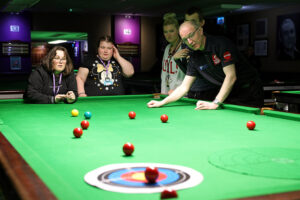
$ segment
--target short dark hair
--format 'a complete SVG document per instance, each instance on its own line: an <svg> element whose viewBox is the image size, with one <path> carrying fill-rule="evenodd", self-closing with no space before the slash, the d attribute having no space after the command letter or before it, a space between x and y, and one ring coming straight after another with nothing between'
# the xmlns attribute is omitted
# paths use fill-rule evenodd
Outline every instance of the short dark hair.
<svg viewBox="0 0 300 200"><path fill-rule="evenodd" d="M100 42L105 41L113 44L114 46L115 44L115 43L112 38L112 37L108 35L103 35L105 36L102 36L98 39L97 48L98 49L100 45Z"/></svg>
<svg viewBox="0 0 300 200"><path fill-rule="evenodd" d="M186 12L187 15L191 15L195 13L197 13L199 17L199 21L203 21L204 19L204 18L201 11L198 7L190 7Z"/></svg>
<svg viewBox="0 0 300 200"><path fill-rule="evenodd" d="M66 48L62 46L54 46L42 60L42 66L50 73L54 72L53 71L52 61L56 55L56 51L59 50L63 51L65 55L66 59L66 64L65 68L63 72L64 77L65 76L69 74L73 71L73 64L71 59Z"/></svg>

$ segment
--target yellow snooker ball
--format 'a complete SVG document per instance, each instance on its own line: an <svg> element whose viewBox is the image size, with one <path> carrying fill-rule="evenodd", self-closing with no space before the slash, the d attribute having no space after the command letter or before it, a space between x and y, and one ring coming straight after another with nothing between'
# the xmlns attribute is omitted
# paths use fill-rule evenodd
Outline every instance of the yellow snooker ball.
<svg viewBox="0 0 300 200"><path fill-rule="evenodd" d="M79 111L77 109L73 109L71 112L71 113L73 117L77 117L79 115Z"/></svg>

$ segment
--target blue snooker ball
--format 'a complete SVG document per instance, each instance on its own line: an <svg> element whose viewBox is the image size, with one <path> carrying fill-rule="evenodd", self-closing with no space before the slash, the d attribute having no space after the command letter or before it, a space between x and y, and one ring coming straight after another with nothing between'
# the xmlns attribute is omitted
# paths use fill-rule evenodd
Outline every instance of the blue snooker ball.
<svg viewBox="0 0 300 200"><path fill-rule="evenodd" d="M91 112L88 111L84 113L84 115L86 119L90 119L92 115Z"/></svg>

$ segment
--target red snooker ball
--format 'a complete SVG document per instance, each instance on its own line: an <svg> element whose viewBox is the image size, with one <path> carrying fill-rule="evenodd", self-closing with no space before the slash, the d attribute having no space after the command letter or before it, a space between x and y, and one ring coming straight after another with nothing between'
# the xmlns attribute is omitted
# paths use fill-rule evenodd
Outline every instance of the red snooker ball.
<svg viewBox="0 0 300 200"><path fill-rule="evenodd" d="M134 145L128 142L129 143L124 144L123 147L123 151L127 157L128 156L129 156L133 153L134 149Z"/></svg>
<svg viewBox="0 0 300 200"><path fill-rule="evenodd" d="M83 120L81 123L82 130L83 129L87 129L89 126L89 122L87 120Z"/></svg>
<svg viewBox="0 0 300 200"><path fill-rule="evenodd" d="M158 178L159 174L159 172L157 168L155 167L147 167L144 173L145 173L145 177L149 183L155 183L157 178Z"/></svg>
<svg viewBox="0 0 300 200"><path fill-rule="evenodd" d="M134 111L130 111L128 115L130 119L134 119L136 117L136 113Z"/></svg>
<svg viewBox="0 0 300 200"><path fill-rule="evenodd" d="M80 128L75 128L73 131L73 133L76 138L80 138L83 133L83 130Z"/></svg>
<svg viewBox="0 0 300 200"><path fill-rule="evenodd" d="M162 199L177 198L178 196L176 191L171 189L166 189L162 191L161 194L160 198Z"/></svg>
<svg viewBox="0 0 300 200"><path fill-rule="evenodd" d="M254 129L256 125L254 121L248 121L247 123L247 127L249 130L253 130Z"/></svg>
<svg viewBox="0 0 300 200"><path fill-rule="evenodd" d="M161 115L161 118L160 118L163 123L166 123L168 120L168 116L165 114Z"/></svg>

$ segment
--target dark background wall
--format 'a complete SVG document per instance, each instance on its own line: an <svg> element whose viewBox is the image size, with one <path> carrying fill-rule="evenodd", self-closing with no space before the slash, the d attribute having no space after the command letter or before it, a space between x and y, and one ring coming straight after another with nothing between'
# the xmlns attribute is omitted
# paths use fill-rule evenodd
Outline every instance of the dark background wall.
<svg viewBox="0 0 300 200"><path fill-rule="evenodd" d="M67 14L53 13L41 13L37 14L32 14L32 31L56 31L79 32L84 32L88 33L88 47L90 53L95 53L96 47L96 42L98 38L103 35L111 35L111 16L105 15L91 15L75 14L71 13Z"/></svg>
<svg viewBox="0 0 300 200"><path fill-rule="evenodd" d="M215 18L207 18L207 22L204 28L211 33L224 34L236 42L236 34L237 26L243 24L250 24L250 33L249 40L252 45L256 39L266 39L268 42L268 55L264 57L258 57L262 65L261 72L265 74L278 74L283 76L283 74L288 74L285 78L289 78L289 76L298 76L300 73L300 60L286 61L277 59L276 49L277 35L276 31L277 25L277 16L282 15L291 14L300 12L300 6L288 6L279 8L244 14L240 14L225 16L225 27L215 26ZM57 31L80 32L84 32L88 33L88 43L89 53L95 54L97 38L103 35L112 35L113 18L109 15L79 14L70 13L66 14L50 13L33 13L31 16L31 31ZM159 17L141 16L141 65L140 72L156 71L159 73L161 65L161 54L160 50L164 44L160 41L162 37L162 17L158 16ZM267 18L267 35L263 38L255 38L255 27L256 19ZM179 16L183 19L183 12L177 16ZM267 78L275 78L271 75ZM296 28L300 31L300 26Z"/></svg>
<svg viewBox="0 0 300 200"><path fill-rule="evenodd" d="M290 78L300 78L300 60L282 60L278 59L277 48L277 17L281 15L300 13L300 6L289 6L285 7L252 13L238 15L234 15L227 18L227 30L228 28L227 34L236 37L236 26L243 24L250 24L250 44L253 44L255 40L260 39L266 39L268 42L268 55L264 57L259 57L262 66L261 71L265 74L271 73L278 77L280 75L287 79ZM267 36L262 38L255 37L256 29L256 19L267 18ZM300 27L296 27L297 28L300 32ZM300 40L300 38L297 39Z"/></svg>

